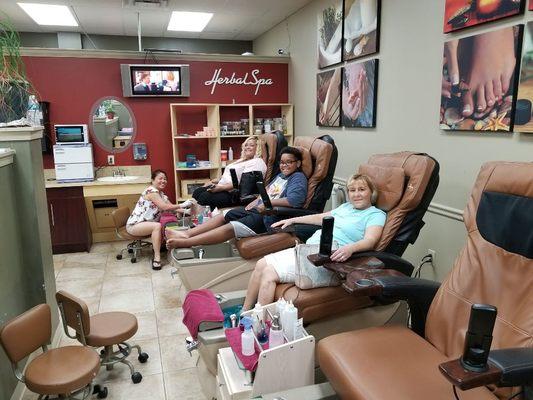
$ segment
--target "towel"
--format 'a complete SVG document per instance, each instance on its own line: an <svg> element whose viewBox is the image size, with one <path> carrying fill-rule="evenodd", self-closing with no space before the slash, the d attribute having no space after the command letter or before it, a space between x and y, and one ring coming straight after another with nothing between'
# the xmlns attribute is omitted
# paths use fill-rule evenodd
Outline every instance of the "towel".
<svg viewBox="0 0 533 400"><path fill-rule="evenodd" d="M250 356L244 356L242 353L242 345L241 336L242 332L239 327L234 328L229 328L225 329L225 335L231 348L236 356L241 362L244 368L252 372L256 370L258 363L259 355L262 350L268 349L268 341L262 345L263 349L260 349L256 341L255 346L256 353Z"/></svg>
<svg viewBox="0 0 533 400"><path fill-rule="evenodd" d="M171 223L175 223L179 222L177 217L174 213L170 212L163 212L160 217L160 221L159 221L161 225L162 233L163 240L166 240L165 231L167 224Z"/></svg>
<svg viewBox="0 0 533 400"><path fill-rule="evenodd" d="M224 316L220 307L213 293L207 289L200 289L198 290L192 290L187 294L182 307L184 312L183 323L188 329L192 337L196 340L199 326L203 322L224 322Z"/></svg>

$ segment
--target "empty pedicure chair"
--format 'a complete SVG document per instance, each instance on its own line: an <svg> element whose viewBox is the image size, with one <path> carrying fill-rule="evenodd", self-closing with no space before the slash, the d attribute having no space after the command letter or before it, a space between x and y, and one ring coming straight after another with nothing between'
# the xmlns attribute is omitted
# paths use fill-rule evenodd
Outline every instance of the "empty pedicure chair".
<svg viewBox="0 0 533 400"><path fill-rule="evenodd" d="M388 212L382 237L374 252L355 253L350 260L344 263L347 272L354 268L376 273L389 269L410 276L414 268L409 262L400 258L408 245L414 243L424 223L423 217L437 188L439 180L439 164L428 155L410 152L397 153L372 156L366 164L360 166L359 171L371 177L376 185L380 194L376 206ZM369 296L352 296L346 289L350 289L349 285L301 290L293 284L279 284L276 289L275 298L283 297L292 301L298 309L298 316L303 319L306 331L317 341L332 334L375 326L394 324L407 324L407 305L403 302L383 302ZM197 342L194 346L199 352L198 372L206 395L210 396L214 389L218 349L228 346L221 325L206 324L201 326ZM299 239L287 232L237 240L235 247L241 256L217 260L221 263L227 262L246 263L246 258L254 261L268 253L271 248L278 250L277 242L292 243ZM245 290L227 292L215 290L220 305L225 314L234 313L244 301ZM221 278L217 287L223 287L224 280L213 272L213 280ZM246 282L240 289L246 289Z"/></svg>

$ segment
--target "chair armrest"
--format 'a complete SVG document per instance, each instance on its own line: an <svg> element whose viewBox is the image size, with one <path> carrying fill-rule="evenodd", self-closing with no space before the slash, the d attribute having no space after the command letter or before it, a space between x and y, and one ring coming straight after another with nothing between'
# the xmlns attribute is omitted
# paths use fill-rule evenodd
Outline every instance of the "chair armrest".
<svg viewBox="0 0 533 400"><path fill-rule="evenodd" d="M343 263L339 263L327 262L323 264L325 268L335 272L343 274L346 276L350 273L350 271L361 267L360 260L364 258L372 258L380 260L382 264L379 268L395 270L407 276L410 276L415 267L408 261L396 255L384 252L370 251L351 254L353 255L348 260Z"/></svg>
<svg viewBox="0 0 533 400"><path fill-rule="evenodd" d="M297 238L288 233L273 233L275 234L260 235L241 239L236 241L236 246L241 256L245 259L251 259L261 257L268 254L282 250L287 248L294 247L297 242Z"/></svg>
<svg viewBox="0 0 533 400"><path fill-rule="evenodd" d="M454 385L458 387L462 390L466 390L491 384L502 387L526 386L533 383L533 348L510 348L490 351L488 359L488 367L486 371L482 372L473 372L465 370L462 366L459 359L446 362L439 365L440 372Z"/></svg>

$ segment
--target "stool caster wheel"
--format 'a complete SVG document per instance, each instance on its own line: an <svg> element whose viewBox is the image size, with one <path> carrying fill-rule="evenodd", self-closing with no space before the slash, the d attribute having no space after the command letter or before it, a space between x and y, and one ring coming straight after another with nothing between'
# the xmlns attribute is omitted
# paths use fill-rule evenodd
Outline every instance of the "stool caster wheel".
<svg viewBox="0 0 533 400"><path fill-rule="evenodd" d="M131 263L136 263L136 261L137 261L135 257L134 257L132 258L131 259Z"/></svg>
<svg viewBox="0 0 533 400"><path fill-rule="evenodd" d="M108 393L108 391L107 387L102 387L98 384L93 387L93 394L97 394L97 396L99 399L103 399L107 397Z"/></svg>
<svg viewBox="0 0 533 400"><path fill-rule="evenodd" d="M143 352L139 354L138 359L140 363L146 363L149 357L149 355L148 354Z"/></svg>
<svg viewBox="0 0 533 400"><path fill-rule="evenodd" d="M122 255L123 254L118 254L117 256L116 254L116 259L119 260L121 260L123 258Z"/></svg>
<svg viewBox="0 0 533 400"><path fill-rule="evenodd" d="M129 248L131 249L128 249L128 253L131 253L129 254L133 253L133 249Z"/></svg>
<svg viewBox="0 0 533 400"><path fill-rule="evenodd" d="M135 372L135 373L131 375L132 382L135 384L140 383L142 379L142 375L138 372Z"/></svg>
<svg viewBox="0 0 533 400"><path fill-rule="evenodd" d="M100 355L103 356L105 355L105 349L101 349L103 350L100 350Z"/></svg>

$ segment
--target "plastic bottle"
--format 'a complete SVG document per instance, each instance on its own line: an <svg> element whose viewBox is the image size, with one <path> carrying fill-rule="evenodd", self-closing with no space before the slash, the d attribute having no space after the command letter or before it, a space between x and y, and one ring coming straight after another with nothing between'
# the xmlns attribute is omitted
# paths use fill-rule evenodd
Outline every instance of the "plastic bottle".
<svg viewBox="0 0 533 400"><path fill-rule="evenodd" d="M290 301L285 310L283 324L283 330L289 342L290 341L294 340L294 327L297 320L297 308L293 305L291 301Z"/></svg>
<svg viewBox="0 0 533 400"><path fill-rule="evenodd" d="M280 319L280 323L281 321L281 316L282 316L285 309L287 303L283 297L280 297L277 302L276 305L276 312L278 315Z"/></svg>
<svg viewBox="0 0 533 400"><path fill-rule="evenodd" d="M255 341L254 334L252 330L252 327L249 321L244 321L244 330L241 336L241 340L242 354L245 356L250 356L255 354Z"/></svg>
<svg viewBox="0 0 533 400"><path fill-rule="evenodd" d="M210 206L206 206L203 212L203 223L207 222L211 217L212 215L211 211Z"/></svg>
<svg viewBox="0 0 533 400"><path fill-rule="evenodd" d="M233 160L233 155L234 157L232 147L229 147L228 154L228 160Z"/></svg>
<svg viewBox="0 0 533 400"><path fill-rule="evenodd" d="M260 303L256 303L254 308L252 311L252 317L253 327L254 331L256 334L260 332L261 328L261 322L263 322L263 308Z"/></svg>
<svg viewBox="0 0 533 400"><path fill-rule="evenodd" d="M282 327L280 326L279 315L274 315L270 329L269 338L269 349L282 345L284 343L284 339Z"/></svg>

